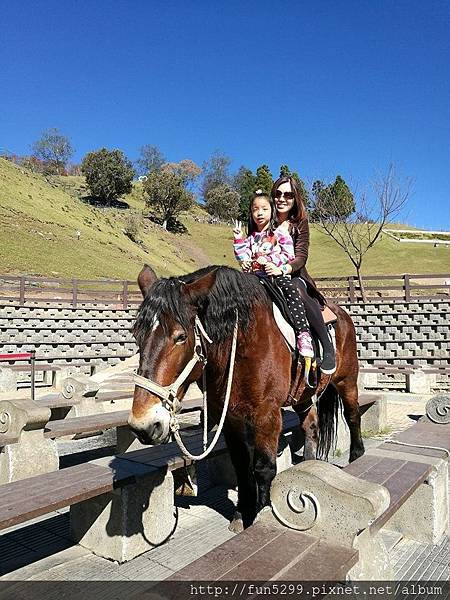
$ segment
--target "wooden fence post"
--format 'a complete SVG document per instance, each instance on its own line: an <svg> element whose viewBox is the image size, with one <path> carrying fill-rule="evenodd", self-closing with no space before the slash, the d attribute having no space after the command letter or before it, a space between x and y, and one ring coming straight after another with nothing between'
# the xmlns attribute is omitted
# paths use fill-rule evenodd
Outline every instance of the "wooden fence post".
<svg viewBox="0 0 450 600"><path fill-rule="evenodd" d="M404 296L405 302L410 302L411 300L410 276L409 274L408 274L404 274L403 279L404 277Z"/></svg>
<svg viewBox="0 0 450 600"><path fill-rule="evenodd" d="M126 310L128 305L128 281L126 280L124 280L123 285L123 309Z"/></svg>
<svg viewBox="0 0 450 600"><path fill-rule="evenodd" d="M349 299L351 303L354 303L355 301L355 293L354 280L353 276L349 276L348 279L348 285Z"/></svg>
<svg viewBox="0 0 450 600"><path fill-rule="evenodd" d="M22 307L25 303L25 280L24 276L21 276L20 279L19 301L19 302Z"/></svg>
<svg viewBox="0 0 450 600"><path fill-rule="evenodd" d="M72 282L72 288L73 286L72 295L72 304L73 308L76 308L77 304L78 283L79 282L75 279L73 279Z"/></svg>

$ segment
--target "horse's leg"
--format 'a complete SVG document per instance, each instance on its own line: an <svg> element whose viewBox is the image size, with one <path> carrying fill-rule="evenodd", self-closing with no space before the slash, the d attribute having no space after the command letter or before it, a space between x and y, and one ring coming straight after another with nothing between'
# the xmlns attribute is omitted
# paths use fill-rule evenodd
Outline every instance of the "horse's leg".
<svg viewBox="0 0 450 600"><path fill-rule="evenodd" d="M332 381L343 403L344 417L348 425L351 439L349 462L355 461L359 456L364 455L364 447L361 435L361 423L358 399L358 368L357 345L356 334L354 325L348 314L343 311L340 307L331 305L332 310L338 315L338 324L336 330L336 336L339 352L339 361L338 369L333 377Z"/></svg>
<svg viewBox="0 0 450 600"><path fill-rule="evenodd" d="M246 426L242 423L239 428L228 425L224 429L224 435L231 460L236 473L238 488L238 497L237 510L230 525L230 530L238 533L250 525L251 525L256 515L257 492L255 479L253 471L253 459L254 453L252 436L246 431Z"/></svg>
<svg viewBox="0 0 450 600"><path fill-rule="evenodd" d="M316 408L313 406L309 409L305 411L300 404L298 408L294 406L294 408L300 420L299 426L304 434L304 460L315 460L317 456L317 448L319 439L318 436L318 417Z"/></svg>
<svg viewBox="0 0 450 600"><path fill-rule="evenodd" d="M350 450L349 463L363 455L365 451L361 434L361 422L358 399L358 394L357 379L353 376L347 376L335 384L343 404L344 417L349 428L350 436Z"/></svg>
<svg viewBox="0 0 450 600"><path fill-rule="evenodd" d="M270 504L270 488L272 481L276 474L276 461L282 417L279 406L276 406L270 411L265 404L263 411L259 411L255 416L257 422L254 423L255 432L254 441L254 463L253 461L254 472L257 488L257 496L256 513L266 506Z"/></svg>

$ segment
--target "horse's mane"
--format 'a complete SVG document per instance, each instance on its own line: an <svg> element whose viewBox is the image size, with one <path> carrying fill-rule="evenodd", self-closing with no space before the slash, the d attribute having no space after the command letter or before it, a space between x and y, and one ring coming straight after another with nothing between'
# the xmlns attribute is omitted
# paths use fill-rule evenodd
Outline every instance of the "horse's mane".
<svg viewBox="0 0 450 600"><path fill-rule="evenodd" d="M253 309L255 304L269 305L269 300L263 287L256 276L241 272L229 267L221 266L210 266L186 275L157 280L150 290L140 306L133 329L137 342L141 343L152 327L156 318L167 333L169 316L174 319L185 329L189 330L192 314L192 309L182 291L184 285L196 282L202 277L215 271L216 276L214 283L204 296L200 297L198 314L204 325L209 336L216 342L221 342L232 334L235 322L236 308L238 312L240 330L245 332L251 322Z"/></svg>

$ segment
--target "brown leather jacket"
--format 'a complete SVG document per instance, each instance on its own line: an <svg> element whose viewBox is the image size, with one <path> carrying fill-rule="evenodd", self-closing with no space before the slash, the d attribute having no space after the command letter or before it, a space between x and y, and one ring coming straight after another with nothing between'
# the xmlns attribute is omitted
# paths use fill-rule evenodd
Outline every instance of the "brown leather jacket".
<svg viewBox="0 0 450 600"><path fill-rule="evenodd" d="M321 292L318 290L315 282L309 274L306 268L306 264L309 252L309 243L310 239L308 219L306 217L300 221L298 225L290 224L289 229L290 234L293 240L295 254L295 258L289 262L292 268L292 277L300 277L306 281L309 294L319 300L319 302L323 305L327 302Z"/></svg>

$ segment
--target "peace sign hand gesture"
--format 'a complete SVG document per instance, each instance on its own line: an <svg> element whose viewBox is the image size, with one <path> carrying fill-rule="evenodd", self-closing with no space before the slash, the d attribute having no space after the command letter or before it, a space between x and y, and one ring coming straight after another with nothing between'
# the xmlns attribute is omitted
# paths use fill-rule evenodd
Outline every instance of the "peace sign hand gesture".
<svg viewBox="0 0 450 600"><path fill-rule="evenodd" d="M238 239L241 238L242 238L242 225L241 221L235 220L234 223L233 231L234 237Z"/></svg>

